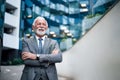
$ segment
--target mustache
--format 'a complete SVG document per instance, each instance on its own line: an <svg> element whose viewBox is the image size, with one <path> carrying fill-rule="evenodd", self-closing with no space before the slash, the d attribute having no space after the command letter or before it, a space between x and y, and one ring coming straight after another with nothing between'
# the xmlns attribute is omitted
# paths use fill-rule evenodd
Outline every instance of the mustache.
<svg viewBox="0 0 120 80"><path fill-rule="evenodd" d="M38 28L38 30L45 30L45 28Z"/></svg>

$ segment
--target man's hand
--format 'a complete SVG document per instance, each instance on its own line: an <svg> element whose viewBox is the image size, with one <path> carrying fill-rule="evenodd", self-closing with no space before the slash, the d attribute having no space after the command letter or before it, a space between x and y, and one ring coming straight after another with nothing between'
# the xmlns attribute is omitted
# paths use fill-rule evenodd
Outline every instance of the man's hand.
<svg viewBox="0 0 120 80"><path fill-rule="evenodd" d="M52 54L58 54L59 50L55 49L52 51Z"/></svg>
<svg viewBox="0 0 120 80"><path fill-rule="evenodd" d="M36 54L35 54L28 52L22 52L22 59L24 60L29 59L33 59L33 60L37 58Z"/></svg>

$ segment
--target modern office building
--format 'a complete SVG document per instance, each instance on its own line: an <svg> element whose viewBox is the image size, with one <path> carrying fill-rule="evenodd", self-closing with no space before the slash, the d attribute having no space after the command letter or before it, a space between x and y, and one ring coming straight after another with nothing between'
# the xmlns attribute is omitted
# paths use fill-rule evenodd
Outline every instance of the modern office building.
<svg viewBox="0 0 120 80"><path fill-rule="evenodd" d="M84 17L84 15L87 15L88 11L88 1L87 1L83 4L87 5L83 8L86 8L86 10L82 9L81 4L79 0L62 0L58 1L54 0L1 0L1 11L4 11L0 14L3 15L1 20L4 21L0 24L3 25L0 27L1 29L1 40L3 40L2 55L2 60L3 64L11 63L10 61L19 56L19 52L20 52L22 48L22 44L21 43L23 38L32 36L33 35L32 28L32 23L35 17L40 16L41 16L45 17L48 22L49 26L49 30L47 32L48 37L50 37L57 40L59 42L61 50L64 51L72 47L73 44L81 37L82 29L81 24L82 20Z"/></svg>
<svg viewBox="0 0 120 80"><path fill-rule="evenodd" d="M8 61L6 60L11 60L16 56L18 56L15 54L18 54L19 48L19 36L20 20L20 14L21 4L21 0L6 0L4 4L1 6L4 6L0 9L3 9L4 14L3 18L4 16L4 23L2 27L2 29L3 29L5 30L1 32L4 32L2 33L3 37L2 36L3 43L2 58L3 63L6 62Z"/></svg>
<svg viewBox="0 0 120 80"><path fill-rule="evenodd" d="M35 17L36 18L38 16L43 16L48 21L49 27L49 28L46 34L49 37L57 40L59 44L62 51L64 51L70 49L83 35L84 34L91 28L93 24L92 22L92 25L89 25L90 20L85 18L91 18L91 22L96 21L96 20L97 19L93 20L93 15L99 14L102 15L108 7L107 8L105 7L111 5L111 4L113 0L109 0L109 2L108 2L104 0L102 4L100 0L1 0L0 3L0 29L0 37L3 42L2 57L2 63L7 62L11 63L9 61L19 56L21 54L19 54L22 49L22 39L26 37L30 37L34 34L32 30L32 23ZM98 5L99 3L99 7ZM91 16L92 14L92 18Z"/></svg>
<svg viewBox="0 0 120 80"><path fill-rule="evenodd" d="M22 16L21 23L21 29L22 33L20 35L24 37L28 36L28 37L32 36L32 31L31 26L32 28L32 23L35 17L38 16L42 16L46 18L48 22L49 26L49 29L47 33L48 37L50 37L57 40L59 42L61 50L63 51L68 49L72 47L72 46L81 36L82 30L81 23L84 16L88 14L88 0L84 1L74 0L58 0L60 1L52 0L22 0L22 5L21 12Z"/></svg>
<svg viewBox="0 0 120 80"><path fill-rule="evenodd" d="M33 34L31 27L32 27L32 23L35 17L39 15L45 17L49 23L49 29L47 33L48 37L58 40L60 46L63 51L70 48L74 43L74 40L78 42L69 50L63 53L63 59L62 63L58 64L56 64L59 80L120 80L120 49L119 51L120 45L120 35L119 37L120 31L120 0L21 0L21 4L19 28L19 39L20 44L18 45L19 49L16 48L18 47L12 47L17 43L14 40L15 44L11 46L11 45L8 46L4 44L3 47L3 54L2 58L8 59L9 57L8 56L14 57L13 55L14 53L18 54L18 50L22 50L21 44L21 40L26 37L30 38ZM3 34L11 35L11 30L7 29L8 27L3 26L3 22L5 26L7 23L5 20L8 15L3 13L7 12L9 14L13 13L15 11L11 11L11 7L14 7L16 10L15 5L8 3L9 2L4 3L5 1L1 0L0 3L0 26L1 34L3 42L7 40L3 40L5 35ZM19 77L15 74L19 74L21 76L20 72L16 73L16 72L10 75L10 71L14 71L8 68L4 68L8 73L9 74L0 77L4 78L6 77L7 79L4 80L9 80L8 75L14 79L11 80L19 80ZM4 8L5 4L10 4L9 8ZM19 71L20 67L21 66L17 66ZM80 4L79 9L76 8L78 8L78 4ZM78 40L82 35L82 39ZM65 7L67 7L68 11L64 8ZM3 28L6 29L3 32ZM11 68L14 69L13 65ZM9 26L10 28L14 26ZM11 0L12 2L13 4L13 0ZM4 70L3 73L5 73ZM13 20L15 19L10 19ZM95 21L98 20L97 22ZM90 28L93 27L92 29ZM9 55L4 55L7 54ZM21 71L22 73L22 68Z"/></svg>

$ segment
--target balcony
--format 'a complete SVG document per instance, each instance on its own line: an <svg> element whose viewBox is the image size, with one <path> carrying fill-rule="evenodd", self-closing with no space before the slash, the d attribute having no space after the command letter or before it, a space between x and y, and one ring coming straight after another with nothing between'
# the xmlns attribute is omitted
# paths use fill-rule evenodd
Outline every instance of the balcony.
<svg viewBox="0 0 120 80"><path fill-rule="evenodd" d="M18 27L19 23L20 22L16 20L18 20L17 17L6 12L5 13L5 23L15 27ZM6 16L7 16L7 17L6 18ZM12 19L12 20L11 21L11 19Z"/></svg>
<svg viewBox="0 0 120 80"><path fill-rule="evenodd" d="M3 39L3 46L6 47L12 48L15 49L19 49L19 38L15 36L8 34L4 33L3 36L4 36Z"/></svg>

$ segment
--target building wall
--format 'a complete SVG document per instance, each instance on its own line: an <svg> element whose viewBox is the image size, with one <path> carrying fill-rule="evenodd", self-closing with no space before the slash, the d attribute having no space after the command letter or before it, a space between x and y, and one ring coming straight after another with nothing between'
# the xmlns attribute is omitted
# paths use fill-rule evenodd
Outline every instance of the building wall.
<svg viewBox="0 0 120 80"><path fill-rule="evenodd" d="M120 2L118 2L118 4L101 19L92 29L69 50L63 53L63 62L59 64L57 64L58 74L65 77L69 77L73 79L74 80L120 80L120 34L119 36L120 32Z"/></svg>
<svg viewBox="0 0 120 80"><path fill-rule="evenodd" d="M3 46L9 48L15 49L19 49L19 33L20 19L20 10L21 6L20 8L21 4L21 0L6 0L6 10L5 14L4 29L3 42Z"/></svg>

